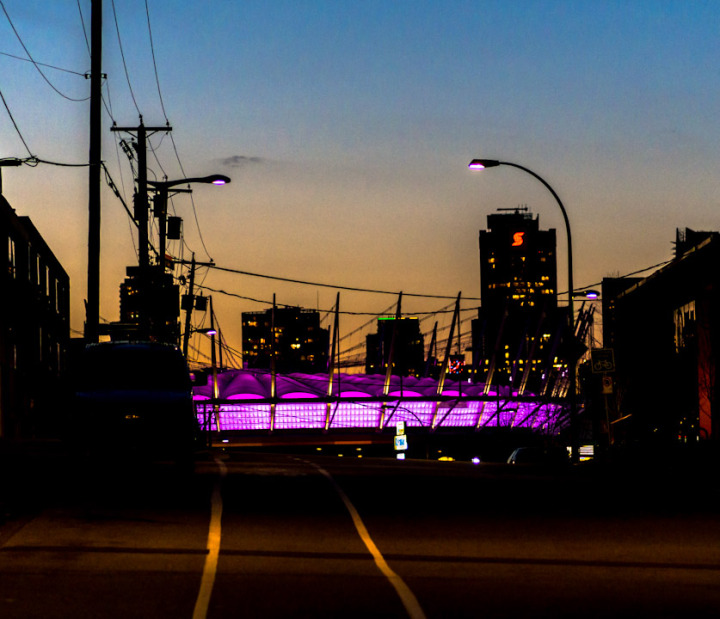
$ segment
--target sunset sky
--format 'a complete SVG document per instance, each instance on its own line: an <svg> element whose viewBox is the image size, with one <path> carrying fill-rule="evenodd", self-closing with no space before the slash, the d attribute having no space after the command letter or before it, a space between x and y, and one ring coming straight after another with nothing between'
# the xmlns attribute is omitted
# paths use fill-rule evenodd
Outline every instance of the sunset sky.
<svg viewBox="0 0 720 619"><path fill-rule="evenodd" d="M562 216L550 193L529 175L507 167L472 173L466 166L475 157L502 159L526 166L545 178L562 198L571 220L577 289L670 260L676 228L720 230L720 3L715 1L581 0L248 1L116 0L117 28L111 0L104 1L104 95L112 116L104 112L103 159L129 205L132 201L132 178L127 158L119 149L111 125L130 126L171 124L182 171L170 138L159 133L151 138L159 163L149 154L150 177L177 179L222 172L233 179L228 187L193 186L199 233L189 196L174 198L174 210L183 217L187 247L171 244L172 254L249 272L333 285L448 296L479 297L478 231L496 209L526 205L540 217L541 228L558 228L560 289L566 290L566 245ZM90 0L2 0L0 15L0 90L31 155L54 162L87 163L89 103L69 100L55 91L27 58L7 16L35 61L48 81L65 97L88 98L90 61L79 7L89 34ZM2 169L4 195L20 215L28 214L71 276L72 328L82 332L86 292L88 169L41 165ZM122 205L105 185L103 192L101 315L108 320L119 319L119 292L126 266L136 262L132 230ZM330 309L337 290L211 271L200 276L204 286L263 301ZM227 342L240 350L240 313L269 306L214 293L215 308ZM394 302L391 295L341 292L341 310L379 314ZM30 156L5 107L0 105L0 158ZM406 298L404 312L432 311L451 300ZM365 316L345 316L340 328L345 333L369 319ZM159 87L155 75L146 8L149 14ZM126 74L118 41L118 29L127 68ZM478 306L471 298L462 307Z"/></svg>

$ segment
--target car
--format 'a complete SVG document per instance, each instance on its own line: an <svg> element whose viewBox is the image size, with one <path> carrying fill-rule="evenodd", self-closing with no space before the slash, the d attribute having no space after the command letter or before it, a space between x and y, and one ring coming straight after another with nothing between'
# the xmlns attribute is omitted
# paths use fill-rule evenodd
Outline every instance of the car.
<svg viewBox="0 0 720 619"><path fill-rule="evenodd" d="M78 449L104 453L139 453L161 458L168 457L179 463L190 464L202 440L192 397L192 381L185 358L179 348L171 344L148 342L103 342L88 345L82 354L78 370L75 404L72 421L72 438Z"/></svg>
<svg viewBox="0 0 720 619"><path fill-rule="evenodd" d="M562 447L548 447L526 446L515 449L507 460L507 464L543 464L547 465L564 464L569 462L568 451Z"/></svg>

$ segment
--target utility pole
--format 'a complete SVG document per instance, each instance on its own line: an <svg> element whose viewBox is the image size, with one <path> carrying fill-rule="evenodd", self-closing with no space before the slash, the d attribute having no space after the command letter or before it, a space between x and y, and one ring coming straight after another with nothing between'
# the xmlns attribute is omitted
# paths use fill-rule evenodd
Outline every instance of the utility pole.
<svg viewBox="0 0 720 619"><path fill-rule="evenodd" d="M163 131L172 132L172 127L168 125L164 127L146 127L143 123L142 116L140 116L140 125L136 127L122 127L112 126L111 131L115 132L120 131L128 133L137 138L138 171L137 188L134 198L134 216L138 226L139 256L139 264L141 268L149 266L148 203L147 158L147 139L151 133Z"/></svg>
<svg viewBox="0 0 720 619"><path fill-rule="evenodd" d="M134 196L134 217L138 226L139 277L140 299L140 329L141 337L150 338L151 334L151 313L153 309L149 301L152 278L150 273L149 254L149 242L148 225L149 221L148 208L147 151L147 139L149 134L161 131L173 131L169 124L164 127L145 127L141 114L139 127L122 127L112 126L111 131L120 131L129 133L137 138L138 174L136 192ZM164 273L164 256L159 256L161 273Z"/></svg>
<svg viewBox="0 0 720 619"><path fill-rule="evenodd" d="M182 349L187 360L189 348L189 338L193 330L191 326L191 318L193 309L199 309L195 307L194 285L195 279L195 271L198 266L212 267L216 264L213 262L196 262L194 253L190 262L183 260L175 260L176 264L191 265L188 294L183 299L184 309L186 313L185 318L185 328L183 334L183 344ZM198 311L205 311L204 307Z"/></svg>
<svg viewBox="0 0 720 619"><path fill-rule="evenodd" d="M101 146L102 31L102 0L91 0L91 36L90 113L89 176L89 186L88 263L87 297L85 331L84 335L86 343L96 343L99 339L100 258L101 226Z"/></svg>

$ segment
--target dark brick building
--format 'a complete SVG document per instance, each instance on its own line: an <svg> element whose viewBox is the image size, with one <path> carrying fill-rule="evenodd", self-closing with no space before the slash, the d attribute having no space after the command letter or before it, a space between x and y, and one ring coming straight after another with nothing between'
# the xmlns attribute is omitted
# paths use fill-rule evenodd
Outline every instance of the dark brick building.
<svg viewBox="0 0 720 619"><path fill-rule="evenodd" d="M603 338L605 347L614 348L616 368L611 398L611 420L617 441L630 441L697 442L719 436L716 361L720 345L720 234L677 231L675 259L645 279L631 281L603 280L603 305L612 306L611 319L604 319Z"/></svg>
<svg viewBox="0 0 720 619"><path fill-rule="evenodd" d="M0 195L0 237L6 248L6 265L0 272L0 287L3 292L0 304L0 437L10 439L58 432L60 423L62 402L65 395L63 379L66 371L70 329L69 277L34 225L28 217L18 216L4 197Z"/></svg>

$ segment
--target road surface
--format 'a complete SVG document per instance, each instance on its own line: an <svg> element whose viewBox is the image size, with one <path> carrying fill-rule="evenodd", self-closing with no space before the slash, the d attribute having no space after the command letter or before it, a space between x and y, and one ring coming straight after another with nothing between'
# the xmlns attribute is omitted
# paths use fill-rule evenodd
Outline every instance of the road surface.
<svg viewBox="0 0 720 619"><path fill-rule="evenodd" d="M39 461L4 505L7 514L0 528L0 618L9 619L37 617L152 618L347 618L650 617L716 617L720 615L720 508L716 507L717 487L651 470L599 473L582 469L554 470L470 463L246 453L217 450L199 459L195 475L186 475L168 463L74 461L58 456Z"/></svg>

